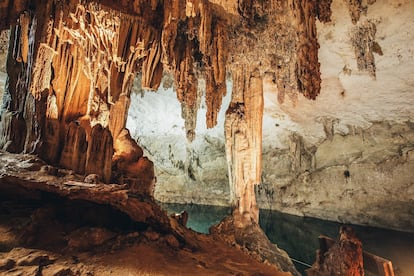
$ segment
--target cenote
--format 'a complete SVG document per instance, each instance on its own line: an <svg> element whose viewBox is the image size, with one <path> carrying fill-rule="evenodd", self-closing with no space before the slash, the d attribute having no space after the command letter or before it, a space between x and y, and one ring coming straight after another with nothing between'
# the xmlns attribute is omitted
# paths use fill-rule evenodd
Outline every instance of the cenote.
<svg viewBox="0 0 414 276"><path fill-rule="evenodd" d="M315 252L319 248L318 235L325 235L337 239L340 223L312 218L291 215L269 210L260 210L260 224L270 240L281 248L288 252L289 256L294 259L311 265L315 259ZM378 228L352 225L358 236L362 242L364 250L392 261L396 275L408 276L413 275L414 267L414 234ZM187 226L195 231L202 233L208 233L211 226L219 222L223 218L230 213L230 208L226 207L200 205L192 204L170 204L162 203L161 206L169 213L177 213L185 210L189 213L189 217ZM306 266L294 261L294 263L298 270L304 275Z"/></svg>

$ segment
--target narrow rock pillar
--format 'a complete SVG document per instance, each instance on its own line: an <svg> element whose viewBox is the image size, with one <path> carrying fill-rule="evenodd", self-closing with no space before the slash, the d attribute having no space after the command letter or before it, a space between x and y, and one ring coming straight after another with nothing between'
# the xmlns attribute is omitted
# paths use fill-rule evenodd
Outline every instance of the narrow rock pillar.
<svg viewBox="0 0 414 276"><path fill-rule="evenodd" d="M249 71L247 66L239 66L232 71L233 79L233 86L232 99L229 107L226 113L225 130L226 148L226 154L228 163L231 203L234 208L233 215L238 226L242 227L254 222L258 223L259 213L255 196L254 186L260 183L262 163L262 129L263 107L263 82L258 69Z"/></svg>

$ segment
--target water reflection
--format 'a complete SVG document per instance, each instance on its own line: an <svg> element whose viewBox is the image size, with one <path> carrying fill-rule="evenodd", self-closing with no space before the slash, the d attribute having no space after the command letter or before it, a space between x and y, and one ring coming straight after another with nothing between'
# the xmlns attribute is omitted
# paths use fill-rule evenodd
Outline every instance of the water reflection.
<svg viewBox="0 0 414 276"><path fill-rule="evenodd" d="M337 239L339 227L342 224L311 218L306 218L284 214L275 211L261 210L260 217L260 224L268 236L270 240L288 252L291 257L298 259L310 264L314 262L315 256L315 250L319 247L318 242L318 236L322 234ZM370 227L365 227L353 225L355 231L362 242L363 249L392 261L396 275L400 275L405 276L414 275L414 234ZM295 264L299 270L304 271L305 267L300 265Z"/></svg>
<svg viewBox="0 0 414 276"><path fill-rule="evenodd" d="M318 236L322 234L333 238L337 237L340 224L333 222L310 218L306 218L284 214L275 211L265 210L261 210L259 223L271 241L288 252L291 257L302 261L309 264L313 264L315 257L315 251L319 248L318 240ZM355 230L362 242L364 250L388 259L392 261L397 275L406 276L414 275L414 234L369 227L353 226ZM210 226L217 223L223 218L230 213L230 209L226 207L174 204L162 204L163 208L170 212L180 212L186 209L189 214L188 227L198 232L207 233ZM304 272L305 266L295 263L299 271Z"/></svg>
<svg viewBox="0 0 414 276"><path fill-rule="evenodd" d="M184 204L160 203L160 206L168 212L168 214L177 213L186 210L189 215L187 225L187 227L192 229L197 232L202 233L209 233L209 229L212 225L216 224L222 220L226 216L230 214L230 208L226 207L214 206L203 205L189 204Z"/></svg>

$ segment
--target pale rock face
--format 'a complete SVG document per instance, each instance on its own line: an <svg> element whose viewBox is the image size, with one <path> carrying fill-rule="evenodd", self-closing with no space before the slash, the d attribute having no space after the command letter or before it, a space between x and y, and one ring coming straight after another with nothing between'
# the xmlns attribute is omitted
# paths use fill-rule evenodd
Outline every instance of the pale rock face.
<svg viewBox="0 0 414 276"><path fill-rule="evenodd" d="M0 32L0 106L2 105L4 89L6 77L6 63L7 57L8 41L9 31L4 31Z"/></svg>
<svg viewBox="0 0 414 276"><path fill-rule="evenodd" d="M196 135L195 140L191 143L187 141L184 120L181 116L181 106L177 99L173 89L161 87L157 92L146 92L142 95L135 93L131 93L131 104L126 127L130 130L131 136L136 138L138 143L144 149L144 155L148 156L154 163L157 179L157 184L155 188L155 197L161 201L172 202L188 202L201 204L228 205L230 200L224 141L224 116L230 100L230 92L223 100L223 106L220 112L218 126L207 130L205 117L207 112L205 102L203 97L197 117ZM231 84L228 82L227 89L231 92ZM133 91L137 89L137 83L134 84Z"/></svg>
<svg viewBox="0 0 414 276"><path fill-rule="evenodd" d="M277 103L277 86L268 78L264 83L263 152L262 184L255 188L259 207L274 209L290 213L340 221L372 225L414 232L414 188L414 125L414 73L414 33L410 31L414 24L414 3L408 0L394 1L379 0L369 6L367 14L363 15L357 23L353 24L344 1L334 0L332 4L332 22L324 24L317 22L318 41L320 45L319 58L321 65L321 93L314 102L301 96L296 103L287 100L282 104ZM179 104L172 92L161 90L156 94L146 93L143 98L133 94L127 126L154 163L158 180L155 196L162 201L228 205L229 193L223 134L224 112L227 108L229 97L225 98L218 120L218 126L206 131L203 106L198 115L196 137L192 145L185 141L185 132ZM368 21L376 24L376 33L373 39L380 48L373 52L375 63L375 78L366 71L359 71L355 52L351 40L358 26L363 26Z"/></svg>
<svg viewBox="0 0 414 276"><path fill-rule="evenodd" d="M354 27L342 1L333 1L332 24L318 24L319 58L321 63L322 91L315 102L300 98L295 108L290 102L280 105L272 91L277 89L270 84L265 89L265 101L263 171L263 183L258 188L258 201L261 207L275 209L290 213L340 221L372 225L410 231L414 231L412 207L414 197L411 193L414 163L412 159L413 141L413 130L414 78L414 46L410 42L414 37L408 30L414 23L414 18L409 11L414 9L414 3L407 1L392 2L378 1L369 7L367 16L360 17L359 25L369 20L376 23L376 41L382 49L383 55L374 54L376 66L376 80L366 72L359 72L350 39Z"/></svg>

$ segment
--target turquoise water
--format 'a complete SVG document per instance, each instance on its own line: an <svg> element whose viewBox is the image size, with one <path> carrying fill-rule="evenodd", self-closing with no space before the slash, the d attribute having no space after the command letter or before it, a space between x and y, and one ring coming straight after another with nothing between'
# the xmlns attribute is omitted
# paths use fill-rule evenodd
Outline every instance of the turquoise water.
<svg viewBox="0 0 414 276"><path fill-rule="evenodd" d="M318 240L318 236L322 234L333 238L337 238L340 224L333 222L310 218L305 218L268 210L261 210L259 223L271 241L286 251L293 258L309 264L313 264L315 257L315 252L319 247ZM354 226L353 227L361 241L365 250L388 259L392 261L396 275L405 276L410 276L414 275L414 234L370 227ZM217 223L223 218L230 213L230 209L226 207L196 205L170 204L162 204L162 207L170 213L186 210L189 214L188 227L198 232L207 233L210 226ZM303 273L306 266L295 263L298 270Z"/></svg>
<svg viewBox="0 0 414 276"><path fill-rule="evenodd" d="M177 213L186 210L189 215L187 225L187 227L192 229L197 232L202 233L209 233L208 229L213 225L219 222L226 216L230 214L230 208L226 207L189 204L170 204L160 203L161 207L166 210L168 214Z"/></svg>

